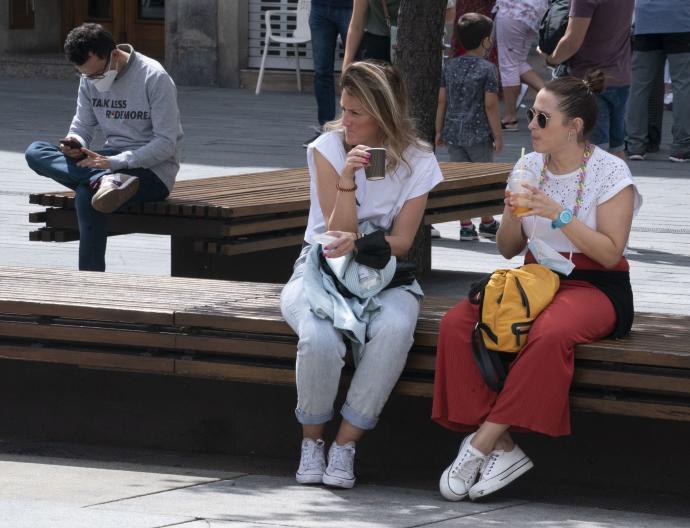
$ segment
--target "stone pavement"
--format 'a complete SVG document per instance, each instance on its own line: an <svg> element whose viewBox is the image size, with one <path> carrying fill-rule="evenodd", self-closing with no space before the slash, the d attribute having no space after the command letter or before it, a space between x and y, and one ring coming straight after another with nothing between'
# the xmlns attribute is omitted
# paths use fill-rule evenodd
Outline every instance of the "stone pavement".
<svg viewBox="0 0 690 528"><path fill-rule="evenodd" d="M645 497L629 493L626 497L588 493L580 489L544 490L538 494L504 492L486 501L450 503L442 499L432 484L424 488L411 487L404 482L393 484L361 483L351 490L338 490L317 486L299 486L291 475L293 469L271 460L216 456L184 455L168 453L52 445L38 449L24 447L23 452L40 451L41 456L5 452L0 454L0 526L10 528L158 528L174 526L184 528L275 528L279 527L330 528L506 527L511 528L621 528L644 527L673 528L690 526L690 506L680 497L667 496Z"/></svg>
<svg viewBox="0 0 690 528"><path fill-rule="evenodd" d="M486 502L450 504L439 497L434 478L398 473L394 479L361 475L360 486L350 492L296 486L292 477L294 461L186 455L157 452L132 453L116 448L62 447L56 444L32 445L0 438L0 528L159 527L270 527L275 526L404 527L504 526L508 527L625 528L635 526L690 526L690 500L685 493L646 493L644 482L632 482L632 490L549 486L539 489L539 479L527 479ZM266 93L257 98L249 91L180 87L179 95L186 138L181 180L306 164L300 142L310 136L315 109L312 95ZM75 105L76 81L0 80L0 225L0 265L76 268L77 243L53 244L29 242L29 193L60 189L59 185L32 173L23 162L23 150L33 139L55 140L64 136ZM630 242L633 286L638 310L690 314L690 237L688 203L690 192L690 166L667 162L671 118L667 112L662 152L631 166L646 201L634 224ZM459 243L457 221L438 226L444 238L433 242L434 279L425 286L429 293L462 296L468 279L506 264L490 241ZM111 238L107 255L109 271L165 275L169 273L169 241L164 237L130 235ZM496 161L515 161L522 146L530 147L524 125L519 133L505 135L506 148ZM687 452L678 452L678 464L688 464Z"/></svg>

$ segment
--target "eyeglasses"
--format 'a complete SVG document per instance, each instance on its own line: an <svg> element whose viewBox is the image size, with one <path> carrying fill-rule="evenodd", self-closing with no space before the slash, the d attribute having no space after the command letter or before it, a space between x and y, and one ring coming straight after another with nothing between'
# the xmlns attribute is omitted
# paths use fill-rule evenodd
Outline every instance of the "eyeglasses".
<svg viewBox="0 0 690 528"><path fill-rule="evenodd" d="M92 80L97 80L105 78L105 73L109 70L111 61L111 57L109 57L107 62L103 69L97 73L89 74L78 72L76 73L78 77L85 79Z"/></svg>
<svg viewBox="0 0 690 528"><path fill-rule="evenodd" d="M533 108L529 108L527 111L528 124L532 122L536 116L539 128L543 129L547 126L550 116L543 112L538 112Z"/></svg>

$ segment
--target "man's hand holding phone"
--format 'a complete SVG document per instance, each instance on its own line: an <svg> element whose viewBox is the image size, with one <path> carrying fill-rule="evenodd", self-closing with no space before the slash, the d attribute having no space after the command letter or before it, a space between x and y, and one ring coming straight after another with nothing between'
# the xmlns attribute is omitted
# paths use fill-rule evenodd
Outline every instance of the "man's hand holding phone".
<svg viewBox="0 0 690 528"><path fill-rule="evenodd" d="M84 158L85 154L81 150L83 146L81 144L76 138L72 137L66 137L59 140L59 147L62 153L71 158L79 160Z"/></svg>

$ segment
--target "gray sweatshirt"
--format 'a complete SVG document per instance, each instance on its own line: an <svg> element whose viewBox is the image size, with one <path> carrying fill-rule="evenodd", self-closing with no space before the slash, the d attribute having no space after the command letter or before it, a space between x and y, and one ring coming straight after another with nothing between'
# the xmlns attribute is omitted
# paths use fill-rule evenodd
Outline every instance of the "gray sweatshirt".
<svg viewBox="0 0 690 528"><path fill-rule="evenodd" d="M77 137L84 146L89 147L97 125L101 130L105 138L104 148L117 150L121 153L109 157L112 172L129 168L146 168L154 172L168 189L172 190L179 167L179 155L183 134L181 126L175 84L159 62L135 52L130 44L120 44L117 48L130 54L128 62L117 76L109 91L99 92L88 79L81 79L79 88L76 113L73 118L68 135Z"/></svg>

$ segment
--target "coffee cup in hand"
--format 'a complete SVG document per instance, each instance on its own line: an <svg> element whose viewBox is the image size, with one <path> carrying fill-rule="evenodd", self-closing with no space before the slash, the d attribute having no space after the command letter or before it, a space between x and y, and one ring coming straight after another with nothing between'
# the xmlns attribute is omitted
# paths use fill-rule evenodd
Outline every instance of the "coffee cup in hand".
<svg viewBox="0 0 690 528"><path fill-rule="evenodd" d="M384 179L385 175L386 161L386 148L380 148L372 147L365 150L370 154L369 163L365 168L365 173L367 180L372 180L372 181Z"/></svg>

